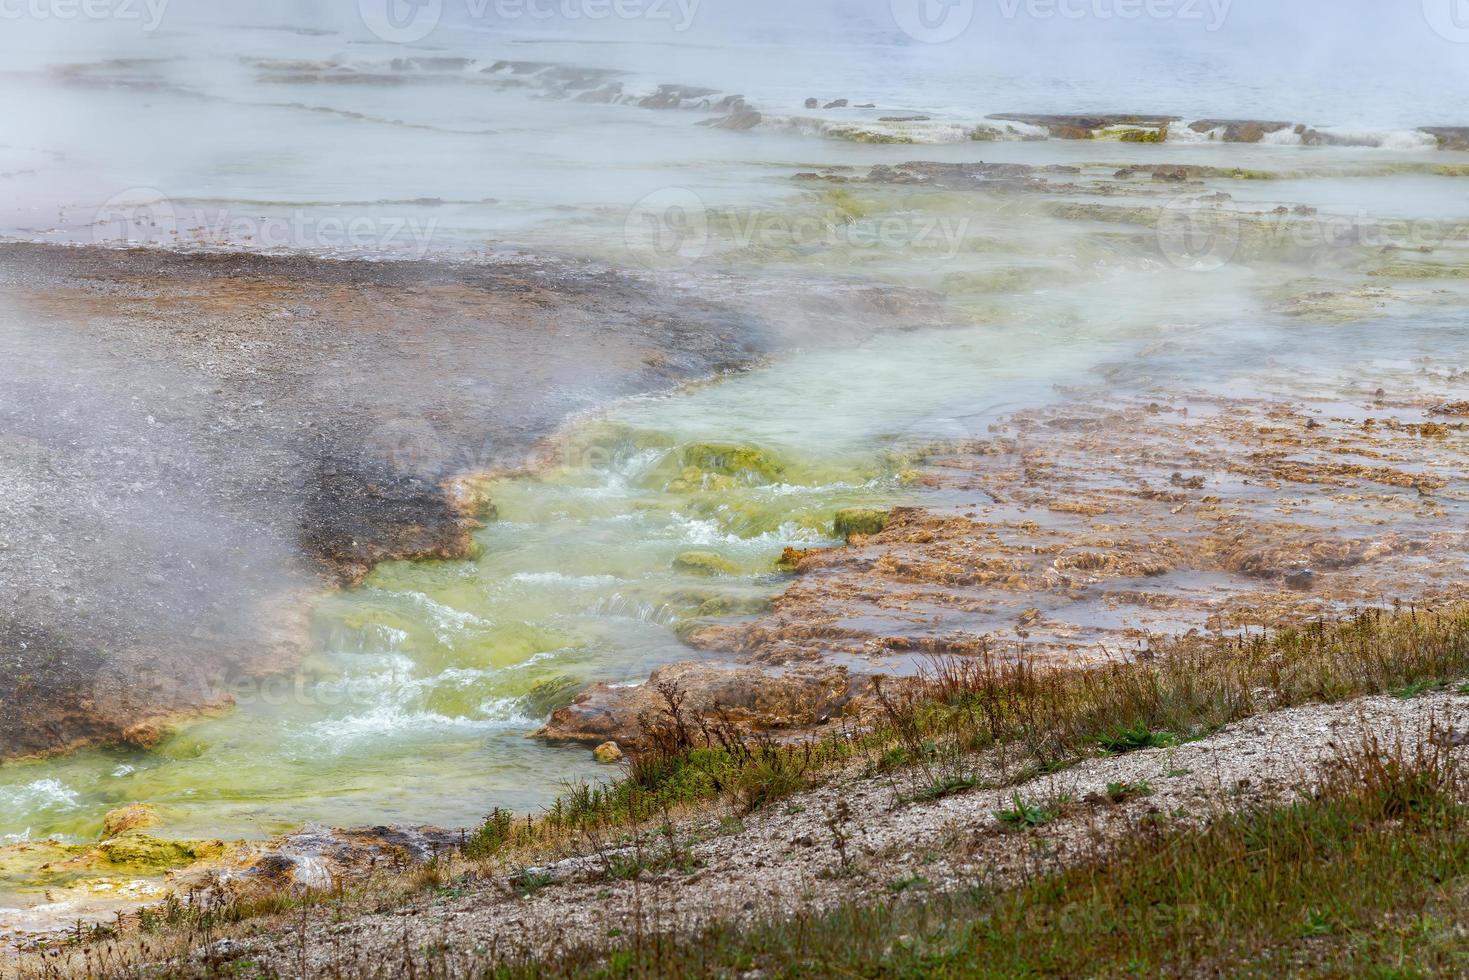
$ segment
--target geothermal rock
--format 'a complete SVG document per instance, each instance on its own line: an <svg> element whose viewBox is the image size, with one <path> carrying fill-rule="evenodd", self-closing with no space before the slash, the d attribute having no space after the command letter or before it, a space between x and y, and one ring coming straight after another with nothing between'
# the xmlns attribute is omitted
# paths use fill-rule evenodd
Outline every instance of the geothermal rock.
<svg viewBox="0 0 1469 980"><path fill-rule="evenodd" d="M579 696L572 705L557 712L536 736L548 741L599 745L608 741L635 748L642 744L645 725L671 722L670 697L678 701L681 718L697 732L700 721L731 724L748 733L809 727L842 715L868 688L869 678L850 675L845 667L824 666L780 671L725 663L680 662L658 669L643 685L628 687L599 684Z"/></svg>

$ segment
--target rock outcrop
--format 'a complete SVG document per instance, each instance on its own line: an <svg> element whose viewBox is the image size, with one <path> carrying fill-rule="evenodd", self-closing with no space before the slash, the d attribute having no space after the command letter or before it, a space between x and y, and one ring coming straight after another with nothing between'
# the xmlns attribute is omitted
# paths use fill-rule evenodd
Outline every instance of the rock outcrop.
<svg viewBox="0 0 1469 980"><path fill-rule="evenodd" d="M644 725L668 720L674 704L688 723L696 727L703 721L731 725L748 732L789 732L819 725L844 715L870 687L870 677L851 674L845 667L822 665L789 669L771 669L714 661L674 663L656 670L646 683L636 686L599 684L578 696L573 704L556 712L536 736L547 741L595 746L610 741L635 749L644 742Z"/></svg>

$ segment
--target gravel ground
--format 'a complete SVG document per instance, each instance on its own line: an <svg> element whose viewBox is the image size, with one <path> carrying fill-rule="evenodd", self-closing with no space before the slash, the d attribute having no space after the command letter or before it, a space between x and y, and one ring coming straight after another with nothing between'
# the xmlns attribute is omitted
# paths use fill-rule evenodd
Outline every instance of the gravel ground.
<svg viewBox="0 0 1469 980"><path fill-rule="evenodd" d="M1444 693L1405 701L1381 696L1340 705L1293 708L1251 719L1190 744L1092 760L1012 789L968 792L929 803L902 802L927 779L919 774L872 777L853 771L743 820L717 808L677 823L679 866L647 871L635 882L608 876L608 862L642 851L645 857L668 854L663 833L653 832L639 843L610 842L536 870L556 880L525 898L510 885L511 868L459 897L425 897L347 917L326 910L252 937L231 939L228 957L246 957L286 976L369 975L384 968L383 949L441 949L449 975L467 975L498 954L544 955L649 929L694 929L716 920L750 921L760 916L890 895L895 883L920 879L933 891L1012 883L1029 873L1087 858L1151 813L1201 819L1219 810L1290 798L1310 783L1311 772L1370 733L1389 745L1400 735L1411 739L1434 723L1461 728L1469 717L1469 697ZM1067 798L1058 819L1037 831L1011 832L994 814L1010 806L1015 792L1029 804ZM1148 783L1153 793L1115 804L1105 794L1112 783ZM846 840L839 848L834 825Z"/></svg>

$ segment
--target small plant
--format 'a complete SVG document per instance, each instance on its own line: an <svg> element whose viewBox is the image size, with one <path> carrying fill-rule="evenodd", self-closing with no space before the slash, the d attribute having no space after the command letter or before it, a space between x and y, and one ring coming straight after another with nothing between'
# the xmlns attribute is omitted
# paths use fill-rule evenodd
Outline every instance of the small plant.
<svg viewBox="0 0 1469 980"><path fill-rule="evenodd" d="M1174 732L1153 730L1143 723L1127 726L1118 726L1103 733L1098 740L1098 744L1102 751L1112 754L1122 754L1146 749L1175 747L1179 742L1179 738Z"/></svg>
<svg viewBox="0 0 1469 980"><path fill-rule="evenodd" d="M607 874L611 879L621 881L630 881L637 880L648 867L639 855L632 853L620 853L608 856L606 868Z"/></svg>
<svg viewBox="0 0 1469 980"><path fill-rule="evenodd" d="M927 890L930 886L930 881L919 874L894 880L888 886L888 890L896 895L911 890Z"/></svg>
<svg viewBox="0 0 1469 980"><path fill-rule="evenodd" d="M907 764L910 758L909 752L900 745L886 750L878 760L876 766L879 771L888 771L900 768Z"/></svg>
<svg viewBox="0 0 1469 980"><path fill-rule="evenodd" d="M476 831L463 843L462 850L465 856L471 859L489 857L499 852L509 841L513 830L514 818L510 812L496 807Z"/></svg>
<svg viewBox="0 0 1469 980"><path fill-rule="evenodd" d="M1148 782L1112 782L1107 785L1105 794L1108 800L1115 804L1120 804L1134 799L1152 796L1155 790Z"/></svg>
<svg viewBox="0 0 1469 980"><path fill-rule="evenodd" d="M972 776L951 776L935 782L913 794L910 799L914 802L927 802L937 800L971 790L978 784L978 780Z"/></svg>
<svg viewBox="0 0 1469 980"><path fill-rule="evenodd" d="M1321 911L1314 909L1308 909L1305 914L1300 931L1301 936L1312 937L1329 935L1335 930L1329 918Z"/></svg>
<svg viewBox="0 0 1469 980"><path fill-rule="evenodd" d="M513 890L522 897L527 897L534 894L547 887L556 884L556 879L550 873L536 869L523 868L514 873L510 878L510 884Z"/></svg>
<svg viewBox="0 0 1469 980"><path fill-rule="evenodd" d="M1050 823L1059 815L1059 804L1041 805L1028 803L1016 793L1012 795L1012 807L994 812L994 816L1003 824L1013 829L1031 829L1040 827Z"/></svg>
<svg viewBox="0 0 1469 980"><path fill-rule="evenodd" d="M848 848L850 838L844 828L847 823L853 818L848 802L844 799L839 799L834 809L828 813L825 822L833 837L833 842L838 853L841 867L844 872L850 869L851 859Z"/></svg>

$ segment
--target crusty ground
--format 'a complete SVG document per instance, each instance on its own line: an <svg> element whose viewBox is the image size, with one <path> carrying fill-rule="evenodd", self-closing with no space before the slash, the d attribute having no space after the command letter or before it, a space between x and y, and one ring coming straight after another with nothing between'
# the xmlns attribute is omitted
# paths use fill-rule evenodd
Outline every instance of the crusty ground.
<svg viewBox="0 0 1469 980"><path fill-rule="evenodd" d="M884 531L840 549L807 553L799 562L797 580L775 601L773 613L749 624L711 629L693 636L696 645L767 665L844 660L869 669L908 671L916 654L1018 653L1069 662L1147 649L1157 639L1198 629L1227 630L1326 616L1408 595L1426 603L1455 601L1467 595L1462 570L1469 558L1469 433L1465 419L1442 411L1459 379L1426 369L1387 396L1354 379L1313 399L1227 396L1207 390L1067 401L1060 406L1010 415L993 425L988 438L961 443L939 453L917 475L922 506L898 509Z"/></svg>

